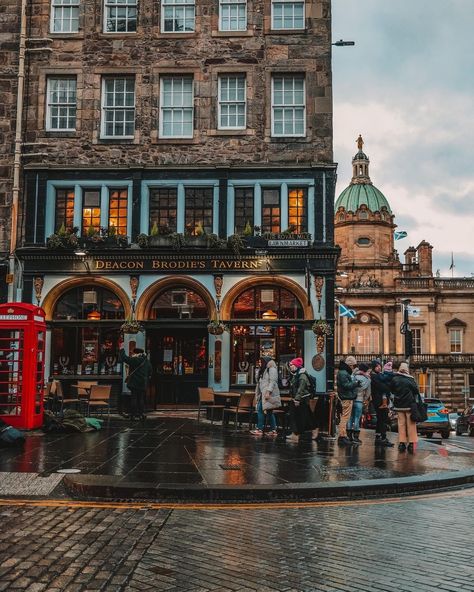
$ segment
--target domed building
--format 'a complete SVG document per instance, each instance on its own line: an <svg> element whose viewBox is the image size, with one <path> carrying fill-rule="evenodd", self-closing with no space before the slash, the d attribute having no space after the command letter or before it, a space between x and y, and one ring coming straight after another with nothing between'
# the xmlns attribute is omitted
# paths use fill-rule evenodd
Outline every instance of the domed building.
<svg viewBox="0 0 474 592"><path fill-rule="evenodd" d="M340 194L335 203L335 243L341 248L336 296L341 306L336 305L336 351L339 357L354 353L359 361L370 361L375 357L405 359L405 339L400 329L404 320L401 301L410 298L414 316L409 317L412 347L411 366L425 394L437 395L455 407L462 407L474 393L474 279L433 277L432 264L432 247L425 239L416 247L410 246L405 251L402 263L395 247L395 217L389 201L382 191L373 185L369 172L370 159L363 150L364 142L360 135L357 141L358 150L352 160L353 175L350 183Z"/></svg>

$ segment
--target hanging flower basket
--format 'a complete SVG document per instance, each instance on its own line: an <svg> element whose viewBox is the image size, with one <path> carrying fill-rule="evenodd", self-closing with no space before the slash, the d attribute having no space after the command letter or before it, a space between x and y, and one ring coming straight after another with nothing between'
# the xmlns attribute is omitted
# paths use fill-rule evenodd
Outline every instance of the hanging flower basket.
<svg viewBox="0 0 474 592"><path fill-rule="evenodd" d="M120 329L122 333L127 334L136 334L145 331L143 327L137 320L131 319L122 324Z"/></svg>
<svg viewBox="0 0 474 592"><path fill-rule="evenodd" d="M216 335L222 335L226 330L227 332L228 328L225 324L220 321L216 320L211 320L213 321L210 321L207 327L208 331L209 334Z"/></svg>
<svg viewBox="0 0 474 592"><path fill-rule="evenodd" d="M324 320L320 319L320 320L315 321L312 326L312 329L315 335L324 337L329 336L333 334L332 328L328 322Z"/></svg>

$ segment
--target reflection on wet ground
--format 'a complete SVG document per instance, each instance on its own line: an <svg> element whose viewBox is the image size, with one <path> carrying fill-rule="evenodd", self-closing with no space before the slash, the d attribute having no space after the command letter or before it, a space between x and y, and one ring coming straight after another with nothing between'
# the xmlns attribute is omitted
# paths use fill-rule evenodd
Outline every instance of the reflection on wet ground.
<svg viewBox="0 0 474 592"><path fill-rule="evenodd" d="M23 451L0 449L0 471L50 473L63 469L80 469L81 473L122 477L121 482L148 482L154 484L265 484L340 481L411 476L443 471L463 470L474 467L474 452L451 444L447 446L421 440L416 454L399 453L396 447L390 449L374 447L374 432L362 431L363 445L340 448L334 440L318 443L308 440L297 444L273 439L251 437L246 429L235 432L217 425L200 424L188 418L158 416L140 424L111 419L109 426L98 432L66 434L43 434L39 432L29 435ZM392 441L396 441L396 434L391 434Z"/></svg>

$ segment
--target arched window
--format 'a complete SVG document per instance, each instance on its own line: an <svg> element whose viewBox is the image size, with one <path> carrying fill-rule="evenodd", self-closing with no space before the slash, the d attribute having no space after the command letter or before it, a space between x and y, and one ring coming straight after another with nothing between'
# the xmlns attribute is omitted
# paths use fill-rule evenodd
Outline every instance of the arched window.
<svg viewBox="0 0 474 592"><path fill-rule="evenodd" d="M304 315L302 306L298 299L293 293L286 289L273 286L263 286L261 287L251 288L241 293L234 301L232 309L232 319L260 319L268 321L291 319L302 319Z"/></svg>
<svg viewBox="0 0 474 592"><path fill-rule="evenodd" d="M174 289L169 289L160 293L152 304L151 313L151 319L209 319L209 313L208 308L202 296L195 291L182 287Z"/></svg>
<svg viewBox="0 0 474 592"><path fill-rule="evenodd" d="M52 375L69 377L86 375L90 377L106 375L119 375L122 369L118 361L118 347L121 325L125 317L124 305L113 291L99 286L85 285L68 290L57 301L53 311L51 369Z"/></svg>
<svg viewBox="0 0 474 592"><path fill-rule="evenodd" d="M291 291L277 286L263 285L243 291L234 301L231 312L231 319L240 323L231 322L232 332L231 344L232 348L232 384L255 384L256 366L260 357L268 355L275 359L284 385L288 378L287 364L292 358L303 355L303 338L304 330L303 326L291 321L296 321L304 318L303 308L299 300Z"/></svg>

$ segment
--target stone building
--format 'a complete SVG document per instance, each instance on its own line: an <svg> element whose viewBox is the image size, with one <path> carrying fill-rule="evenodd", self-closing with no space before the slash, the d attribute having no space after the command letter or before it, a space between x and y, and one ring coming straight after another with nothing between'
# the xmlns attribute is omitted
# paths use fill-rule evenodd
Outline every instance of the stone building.
<svg viewBox="0 0 474 592"><path fill-rule="evenodd" d="M432 247L425 239L416 247L407 247L402 262L395 248L395 216L388 201L381 191L373 185L369 175L369 158L363 151L363 140L358 138L358 151L352 160L353 176L350 184L339 196L335 205L335 241L341 248L338 270L339 274L336 297L344 308L337 307L336 351L339 357L353 352L360 361L369 361L374 358L404 358L404 336L400 331L403 320L401 300L411 299L410 306L415 309L409 316L412 339L411 365L425 393L438 396L453 407L461 407L474 397L474 278L446 278L432 272Z"/></svg>
<svg viewBox="0 0 474 592"><path fill-rule="evenodd" d="M140 0L35 0L28 2L23 143L20 236L16 254L21 264L15 275L17 294L44 307L48 320L46 371L69 384L82 376L114 382L117 393L122 387L122 369L116 360L119 329L125 318L138 319L146 330L127 341L148 347L155 371L151 393L157 403L196 402L198 385L208 385L224 391L253 385L256 359L265 352L275 355L282 369L294 354L303 355L308 366L318 353L317 386L322 392L333 384L333 339L327 338L324 351L317 352L311 327L314 319L324 318L333 323L333 290L337 253L333 239L335 165L332 150L331 19L329 0ZM230 328L221 335L208 334L208 320L223 321Z"/></svg>

